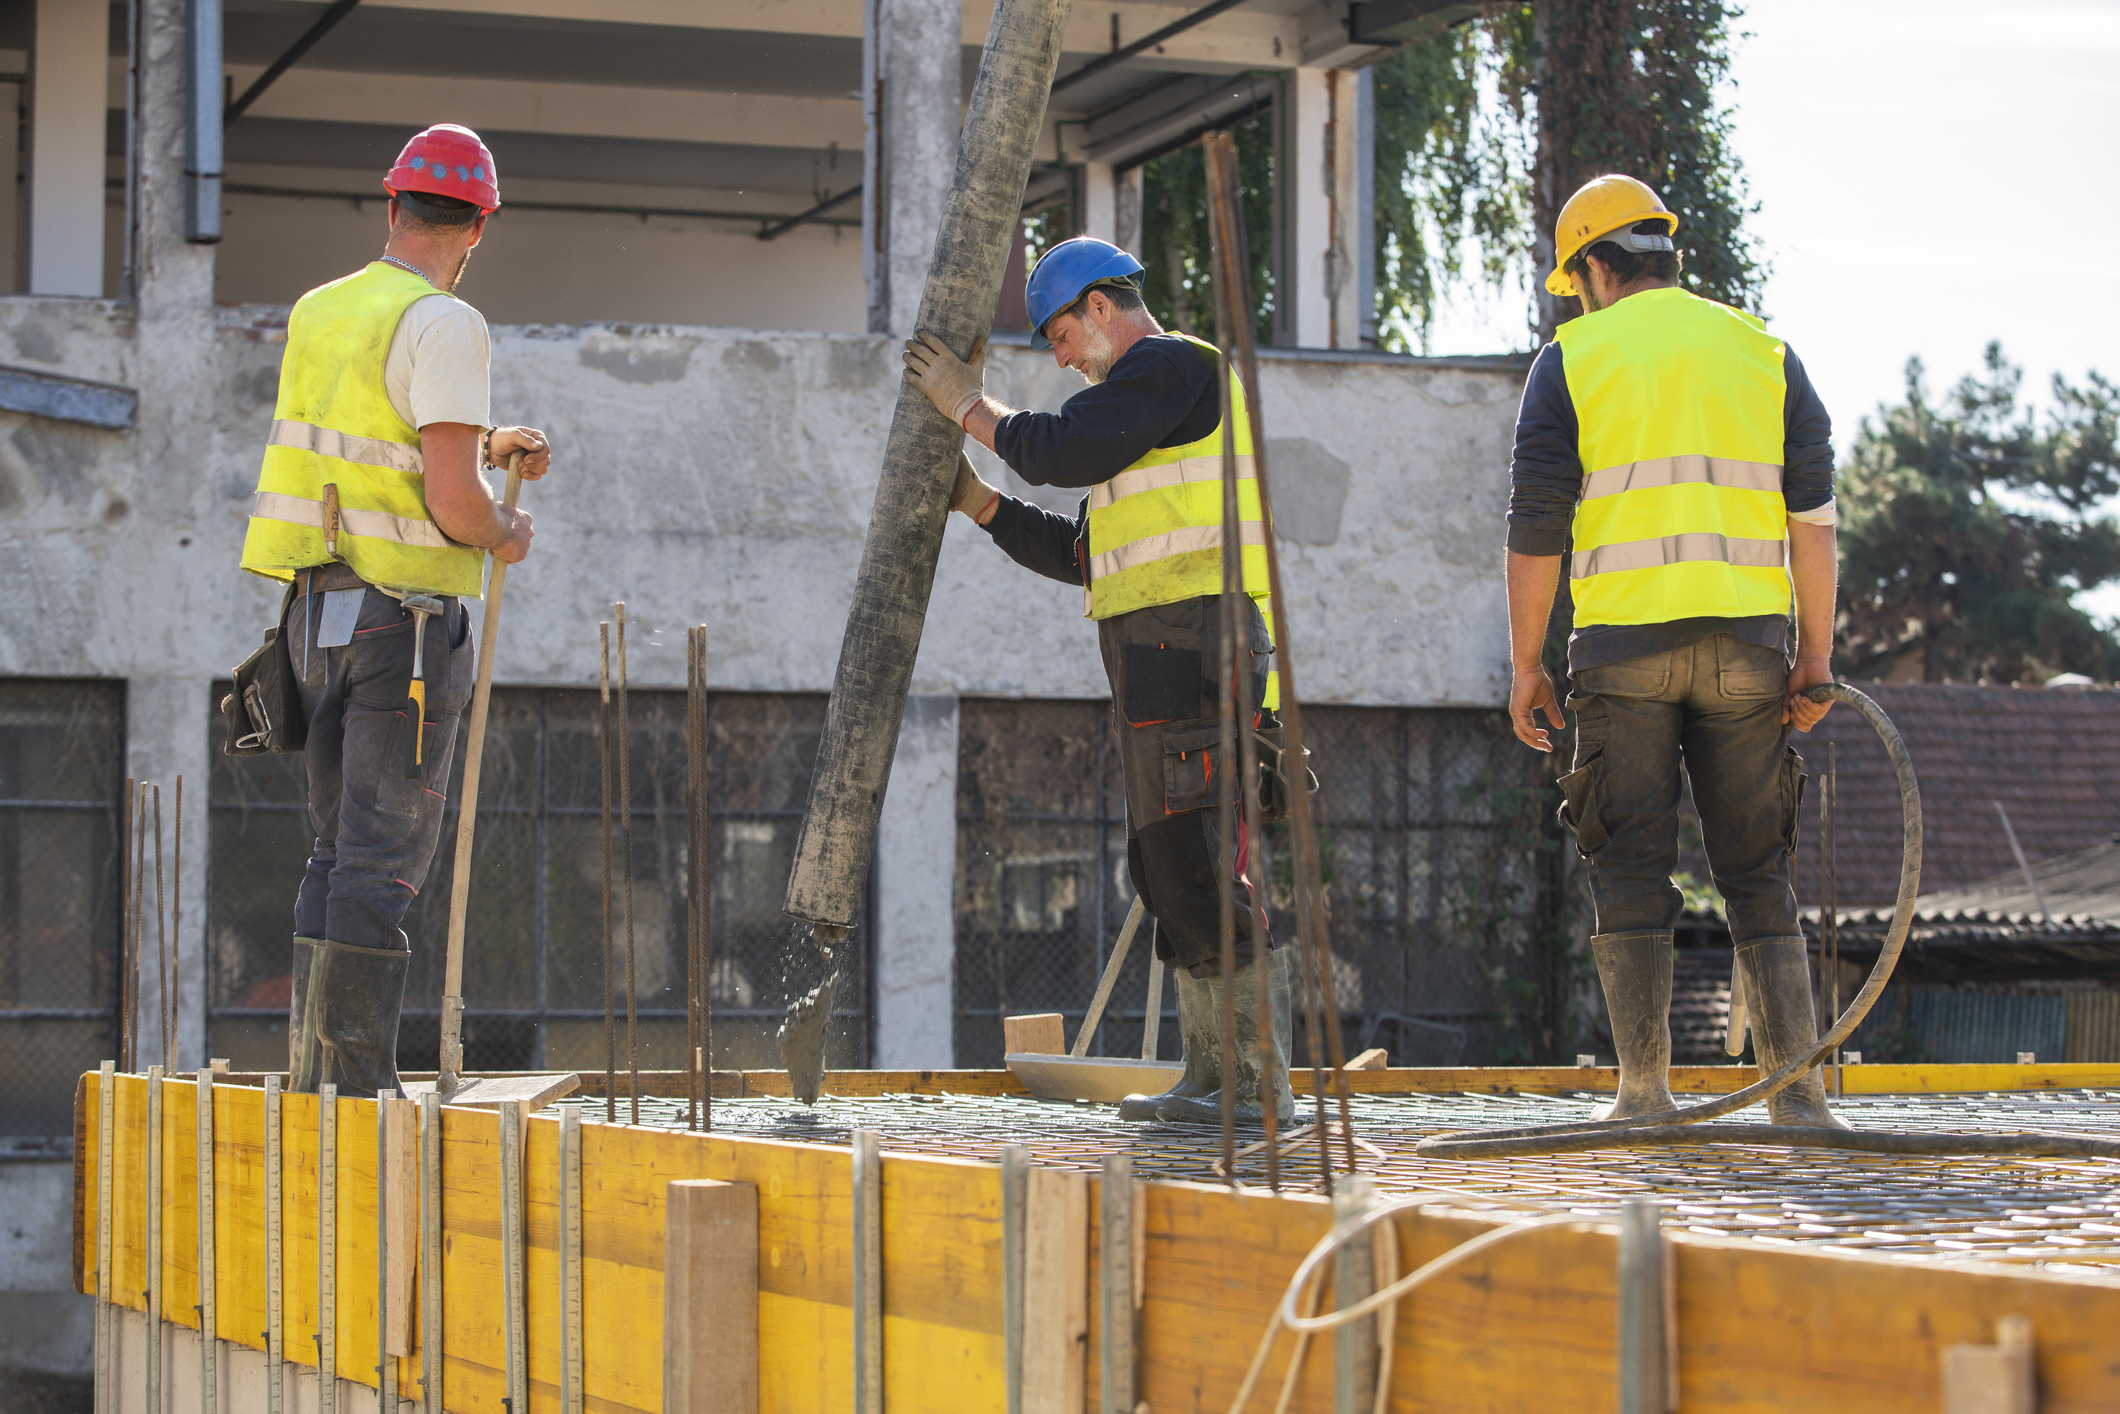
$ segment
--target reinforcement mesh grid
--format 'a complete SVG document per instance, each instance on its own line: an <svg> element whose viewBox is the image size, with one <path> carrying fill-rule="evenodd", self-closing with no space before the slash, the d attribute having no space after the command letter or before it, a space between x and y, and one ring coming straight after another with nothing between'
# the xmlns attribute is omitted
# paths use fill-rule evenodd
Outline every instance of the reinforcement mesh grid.
<svg viewBox="0 0 2120 1414"><path fill-rule="evenodd" d="M1414 1145L1427 1133L1579 1120L1601 1096L1357 1096L1354 1109L1361 1167L1385 1194L1426 1194L1463 1205L1511 1210L1608 1213L1629 1196L1660 1196L1674 1221L1704 1234L1807 1247L1867 1250L1906 1260L1979 1259L2095 1273L2120 1281L2120 1163L2065 1159L1915 1158L1756 1146L1635 1149L1505 1160L1441 1161L1417 1158ZM854 1128L878 1130L886 1151L993 1162L1006 1144L1025 1144L1038 1164L1092 1170L1106 1154L1129 1152L1139 1178L1215 1182L1221 1139L1214 1128L1119 1122L1112 1106L1041 1101L1018 1096L899 1095L879 1098L824 1098L814 1109L776 1098L716 1099L714 1128L723 1133L845 1146ZM2120 1137L2120 1090L1939 1096L1844 1096L1834 1104L1860 1130L1984 1132L2030 1129ZM1312 1138L1281 1162L1283 1189L1316 1191L1318 1144ZM643 1124L684 1128L683 1100L642 1099ZM1239 1180L1253 1187L1267 1182L1261 1155L1239 1162ZM602 1101L581 1101L585 1119L601 1118ZM1299 1103L1299 1125L1313 1107ZM1240 1131L1239 1146L1259 1137Z"/></svg>

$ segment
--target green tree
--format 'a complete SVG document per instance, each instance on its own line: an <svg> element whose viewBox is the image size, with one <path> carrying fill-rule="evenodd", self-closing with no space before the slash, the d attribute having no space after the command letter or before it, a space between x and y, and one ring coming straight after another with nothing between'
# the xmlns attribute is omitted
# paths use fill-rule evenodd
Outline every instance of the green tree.
<svg viewBox="0 0 2120 1414"><path fill-rule="evenodd" d="M2080 388L2055 375L2051 406L2041 415L2020 406L2022 372L1991 342L1981 371L1965 378L1938 404L1926 392L1921 361L1909 360L1905 401L1863 422L1838 488L1843 605L1838 635L1842 670L1857 678L1917 670L1923 680L2038 682L2063 671L2110 680L2120 673L2120 638L2071 602L2077 594L2120 579L2120 528L2099 508L2120 491L2120 389L2094 371Z"/></svg>
<svg viewBox="0 0 2120 1414"><path fill-rule="evenodd" d="M1195 142L1148 162L1143 174L1142 250L1146 270L1143 295L1148 308L1165 327L1212 341L1217 338L1204 152ZM1257 344L1272 344L1276 294L1272 274L1274 201L1273 114L1265 111L1228 128L1236 142L1246 230L1248 282Z"/></svg>
<svg viewBox="0 0 2120 1414"><path fill-rule="evenodd" d="M1726 0L1550 0L1544 4L1495 4L1479 20L1409 48L1376 66L1377 269L1379 333L1387 348L1426 349L1436 304L1451 288L1473 278L1496 289L1527 275L1533 290L1529 329L1541 342L1578 307L1545 294L1542 281L1553 265L1552 231L1567 197L1595 175L1620 170L1649 183L1678 217L1688 290L1756 311L1767 272L1743 226L1753 210L1731 142L1731 108L1719 97L1728 80L1734 26L1743 11Z"/></svg>

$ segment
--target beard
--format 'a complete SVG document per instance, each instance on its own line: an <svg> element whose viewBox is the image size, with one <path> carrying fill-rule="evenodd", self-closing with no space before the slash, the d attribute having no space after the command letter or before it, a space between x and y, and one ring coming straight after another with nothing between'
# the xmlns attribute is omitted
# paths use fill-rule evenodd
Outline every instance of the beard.
<svg viewBox="0 0 2120 1414"><path fill-rule="evenodd" d="M1077 370L1087 383L1095 385L1105 381L1114 362L1112 342L1106 332L1085 320L1085 349L1081 367Z"/></svg>

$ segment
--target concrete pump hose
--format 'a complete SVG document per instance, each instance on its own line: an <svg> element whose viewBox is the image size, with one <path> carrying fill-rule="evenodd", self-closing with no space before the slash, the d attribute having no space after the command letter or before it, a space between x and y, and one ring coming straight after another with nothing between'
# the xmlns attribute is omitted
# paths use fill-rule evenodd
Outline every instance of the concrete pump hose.
<svg viewBox="0 0 2120 1414"><path fill-rule="evenodd" d="M1416 1152L1426 1158L1475 1159L1572 1152L1605 1147L1725 1143L1807 1146L1894 1154L1967 1155L2029 1154L2044 1156L2120 1158L2120 1140L2042 1133L1906 1134L1763 1124L1693 1128L1774 1096L1825 1060L1855 1031L1883 993L1904 947L1918 900L1923 834L1919 791L1910 757L1898 730L1873 700L1850 685L1831 683L1810 689L1812 701L1844 703L1862 715L1879 734L1891 762L1901 797L1903 828L1902 870L1897 901L1888 934L1868 978L1837 1021L1811 1049L1772 1074L1729 1095L1655 1114L1557 1125L1441 1134L1421 1140Z"/></svg>

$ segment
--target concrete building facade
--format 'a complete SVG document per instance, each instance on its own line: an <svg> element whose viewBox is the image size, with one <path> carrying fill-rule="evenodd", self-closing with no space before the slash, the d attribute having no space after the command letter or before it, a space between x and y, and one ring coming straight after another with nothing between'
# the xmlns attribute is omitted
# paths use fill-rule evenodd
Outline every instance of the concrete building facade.
<svg viewBox="0 0 2120 1414"><path fill-rule="evenodd" d="M494 322L494 416L552 434L555 472L525 495L539 539L507 586L492 747L475 885L470 996L473 1064L603 1064L594 919L597 625L628 605L644 1065L670 1055L683 905L666 839L684 627L704 623L716 706L714 906L730 941L714 975L720 1064L762 1064L779 1005L777 889L834 663L897 379L989 7L924 0L611 0L590 21L557 0L370 0L218 131L211 92L240 97L325 9L266 0L33 1L0 12L27 100L19 193L1 211L0 509L0 896L0 1055L29 1096L0 1118L0 1211L31 1215L0 1269L0 1364L78 1372L87 1362L87 1308L64 1297L68 1078L110 1053L116 977L142 963L140 1062L273 1064L287 912L304 843L297 761L229 762L212 721L216 687L274 617L280 591L235 569L294 298L382 249L381 171L410 131L435 120L478 127L495 149L506 200L461 289ZM1416 359L1368 353L1366 61L1454 8L1255 0L1132 55L1126 47L1188 18L1183 7L1126 3L1076 11L1027 209L1065 200L1073 227L1138 245L1143 161L1234 115L1278 114L1284 330L1262 359L1262 397L1290 594L1283 608L1338 828L1335 960L1352 1013L1406 1047L1431 1029L1478 1053L1491 1005L1468 945L1442 936L1466 889L1513 918L1528 887L1485 844L1510 759L1490 721L1508 681L1497 553L1520 365L1506 359ZM1079 1009L1129 892L1109 770L1106 689L1078 591L1025 574L959 517L949 527L878 851L860 996L847 999L840 1060L914 1069L992 1060L1002 1010ZM167 820L185 779L185 851L162 866L175 928L124 948L116 908L123 780L160 782ZM988 389L1013 405L1055 410L1080 383L1021 339L998 338ZM431 955L448 898L445 856L408 927ZM1045 507L1073 512L1077 495L1026 487L976 449L982 472ZM197 155L226 141L219 196Z"/></svg>

